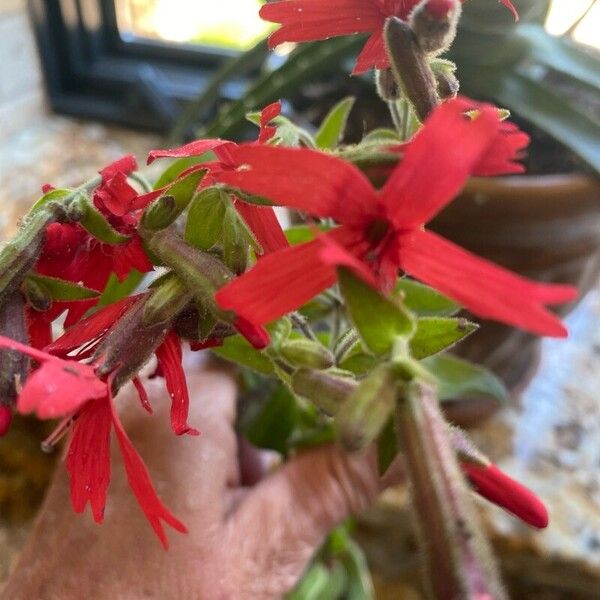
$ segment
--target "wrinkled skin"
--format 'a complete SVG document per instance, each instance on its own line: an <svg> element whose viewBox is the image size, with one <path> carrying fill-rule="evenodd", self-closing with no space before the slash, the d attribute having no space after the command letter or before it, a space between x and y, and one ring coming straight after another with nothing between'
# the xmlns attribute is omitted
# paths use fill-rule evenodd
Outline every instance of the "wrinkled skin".
<svg viewBox="0 0 600 600"><path fill-rule="evenodd" d="M230 373L214 371L190 374L191 408L190 423L202 431L201 437L174 437L169 427L168 401L162 380L147 381L147 389L156 414L145 415L131 389L123 390L118 403L127 407L123 416L128 433L144 458L160 496L189 529L188 535L169 532L170 550L165 553L129 491L121 463L115 455L104 525L95 525L89 514L76 516L71 510L65 469L59 467L28 542L0 598L13 600L128 599L277 599L293 587L328 531L336 524L372 504L384 484L400 479L399 466L383 483L376 474L374 454L348 455L331 445L303 453L273 473L264 476L264 456L239 443L232 426L235 416L236 384Z"/></svg>

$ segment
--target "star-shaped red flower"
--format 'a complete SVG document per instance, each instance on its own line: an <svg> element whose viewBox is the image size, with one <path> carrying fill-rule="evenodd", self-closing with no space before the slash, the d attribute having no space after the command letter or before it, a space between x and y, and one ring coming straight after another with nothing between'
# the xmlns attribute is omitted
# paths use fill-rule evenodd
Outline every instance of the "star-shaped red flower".
<svg viewBox="0 0 600 600"><path fill-rule="evenodd" d="M364 33L370 33L369 37L357 60L353 73L358 74L373 68L383 69L389 67L389 61L386 54L383 36L384 23L388 17L397 17L405 20L420 0L282 0L265 4L260 11L260 16L265 20L282 25L269 38L269 47L274 47L284 42L302 42L328 39L334 37ZM500 0L513 14L518 19L517 13L510 0Z"/></svg>
<svg viewBox="0 0 600 600"><path fill-rule="evenodd" d="M477 116L469 118L464 113L475 104L461 97L439 106L407 146L403 158L381 190L376 190L356 167L334 156L312 150L262 146L240 146L230 151L241 166L238 170L220 173L219 179L229 185L320 217L331 218L342 225L309 242L277 251L262 258L252 269L217 292L216 300L223 309L231 310L259 326L296 309L335 282L337 265L348 265L372 285L383 290L391 289L400 270L432 286L480 316L511 324L542 335L565 336L567 332L558 318L544 306L564 303L576 298L576 290L570 286L541 284L526 279L476 256L424 228L424 224L455 198L471 175L522 172L522 166L513 162L529 139L513 125L500 120L496 108L479 104Z"/></svg>

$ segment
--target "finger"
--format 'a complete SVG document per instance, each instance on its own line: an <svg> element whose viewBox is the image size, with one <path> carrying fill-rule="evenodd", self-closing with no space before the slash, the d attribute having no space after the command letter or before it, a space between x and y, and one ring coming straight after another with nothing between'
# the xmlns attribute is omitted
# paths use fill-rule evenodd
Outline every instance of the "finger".
<svg viewBox="0 0 600 600"><path fill-rule="evenodd" d="M242 486L253 486L263 479L266 475L274 470L276 466L281 463L281 455L274 451L260 449L254 446L243 436L239 436L238 440L240 475L241 479L240 482Z"/></svg>
<svg viewBox="0 0 600 600"><path fill-rule="evenodd" d="M222 546L230 561L238 566L235 575L248 585L256 585L256 589L244 589L240 597L279 597L294 585L329 530L349 516L361 512L377 498L380 487L374 450L363 454L349 454L331 445L304 452L257 485L230 516ZM265 582L256 580L250 573L270 573L269 579L277 589L264 591Z"/></svg>

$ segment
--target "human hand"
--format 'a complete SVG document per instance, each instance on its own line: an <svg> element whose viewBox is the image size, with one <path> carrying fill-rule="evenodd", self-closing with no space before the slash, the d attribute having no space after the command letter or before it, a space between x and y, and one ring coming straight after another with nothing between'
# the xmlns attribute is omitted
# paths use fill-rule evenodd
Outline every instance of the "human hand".
<svg viewBox="0 0 600 600"><path fill-rule="evenodd" d="M190 423L202 431L201 437L174 437L168 425L168 399L162 382L154 379L144 383L156 412L152 417L144 414L132 389L126 388L118 399L128 433L147 465L159 494L171 511L184 521L190 532L186 535L171 535L169 552L163 550L131 494L121 462L115 457L104 524L96 526L88 515L76 516L71 509L65 469L59 467L24 551L1 597L14 600L44 600L144 598L176 599L279 599L294 586L329 530L349 515L358 513L372 503L385 483L398 478L398 472L384 483L378 477L374 453L348 455L332 444L304 452L266 477L262 454L237 439L234 429L237 384L229 372L219 371L190 372L188 382L191 398Z"/></svg>

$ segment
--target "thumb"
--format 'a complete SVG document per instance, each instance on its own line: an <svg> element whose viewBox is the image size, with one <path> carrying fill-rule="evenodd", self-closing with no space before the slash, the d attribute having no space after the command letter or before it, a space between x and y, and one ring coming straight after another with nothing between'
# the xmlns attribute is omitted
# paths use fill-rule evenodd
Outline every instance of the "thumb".
<svg viewBox="0 0 600 600"><path fill-rule="evenodd" d="M375 451L372 447L368 452L349 454L333 444L303 452L253 488L229 519L224 544L228 551L229 562L242 572L230 574L230 581L255 582L257 590L243 590L245 597L279 597L293 587L317 548L331 529L346 518L363 510L373 503L381 488L377 468ZM270 590L264 590L266 580L274 587Z"/></svg>

